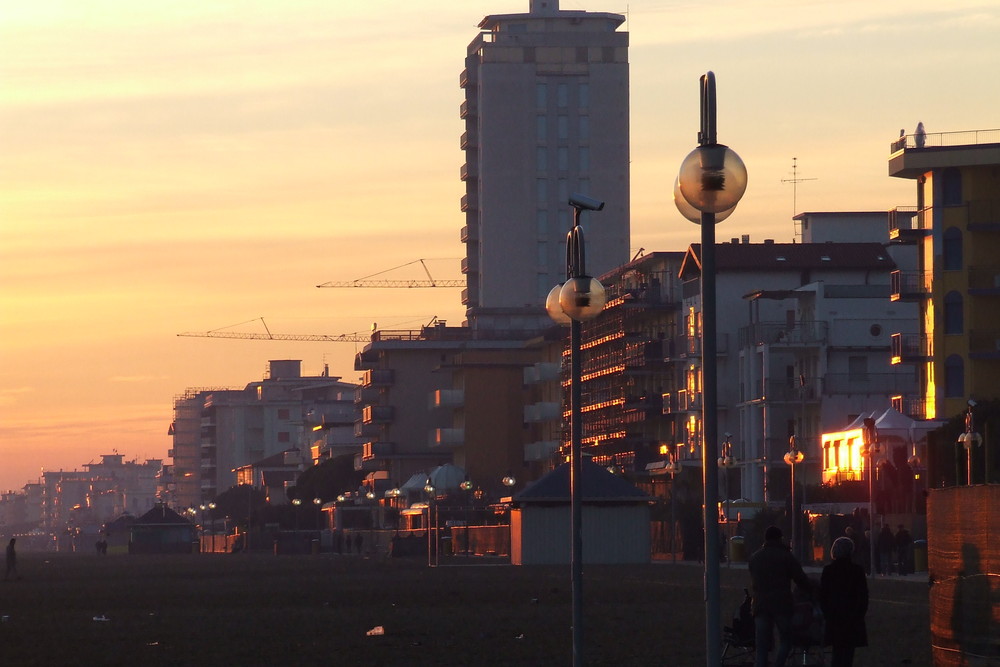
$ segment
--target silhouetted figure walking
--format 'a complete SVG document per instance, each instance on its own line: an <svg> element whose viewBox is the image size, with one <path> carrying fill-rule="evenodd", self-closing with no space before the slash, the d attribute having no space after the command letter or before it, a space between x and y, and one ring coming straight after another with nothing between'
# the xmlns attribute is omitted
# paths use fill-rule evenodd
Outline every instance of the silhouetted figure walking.
<svg viewBox="0 0 1000 667"><path fill-rule="evenodd" d="M799 562L792 554L789 547L781 541L782 533L778 527L772 525L766 529L764 545L750 557L748 566L752 582L752 609L755 627L755 667L766 667L774 629L777 628L779 641L774 664L783 666L792 648L792 619L794 607L791 585L793 581L808 595L812 595L811 586Z"/></svg>
<svg viewBox="0 0 1000 667"><path fill-rule="evenodd" d="M834 541L831 550L832 562L823 569L821 577L820 603L824 616L824 643L832 647L832 667L852 667L855 647L868 645L865 617L868 606L868 590L864 568L853 561L851 557L855 544L847 537L841 537Z"/></svg>
<svg viewBox="0 0 1000 667"><path fill-rule="evenodd" d="M13 578L19 578L17 571L17 556L15 548L16 538L11 538L7 547L5 556L6 566L4 580L8 580L13 574Z"/></svg>
<svg viewBox="0 0 1000 667"><path fill-rule="evenodd" d="M910 565L910 551L912 544L912 538L908 530L901 523L895 536L895 542L897 561L897 570L900 575L909 574L911 570Z"/></svg>

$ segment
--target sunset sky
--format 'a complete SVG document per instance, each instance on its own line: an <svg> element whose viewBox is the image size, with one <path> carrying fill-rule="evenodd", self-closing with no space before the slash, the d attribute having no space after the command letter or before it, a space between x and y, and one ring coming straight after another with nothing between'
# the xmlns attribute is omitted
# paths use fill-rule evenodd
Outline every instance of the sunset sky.
<svg viewBox="0 0 1000 667"><path fill-rule="evenodd" d="M458 80L467 46L484 15L528 11L528 0L364 0L277 0L138 2L115 0L9 0L0 13L0 489L17 489L46 470L75 469L116 450L128 459L166 456L173 397L189 387L240 387L263 376L268 359L302 359L306 374L329 370L353 382L355 344L286 343L178 338L176 332L208 330L264 317L273 332L348 333L380 328L416 328L435 316L458 324L463 316L458 290L316 290L320 282L358 278L424 257L435 278L459 278L462 185ZM886 176L890 142L922 120L929 133L1000 127L1000 9L995 0L778 1L562 0L561 8L627 13L631 45L632 250L682 250L699 235L673 208L671 189L680 161L697 144L699 76L711 68L718 80L719 140L740 153L749 171L749 187L736 213L718 227L720 240L749 233L752 240L792 241L792 159L797 156L799 173L797 211L881 210L915 203L914 185ZM419 265L386 276L422 277ZM264 330L251 321L238 330Z"/></svg>

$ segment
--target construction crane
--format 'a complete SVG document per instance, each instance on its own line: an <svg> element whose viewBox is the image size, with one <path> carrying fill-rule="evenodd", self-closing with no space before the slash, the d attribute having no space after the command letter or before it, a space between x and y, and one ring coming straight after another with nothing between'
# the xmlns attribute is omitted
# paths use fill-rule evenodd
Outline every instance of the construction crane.
<svg viewBox="0 0 1000 667"><path fill-rule="evenodd" d="M442 280L434 280L423 258L351 281L333 281L317 285L320 288L422 288L445 287L465 287L467 283L464 279ZM422 265L428 279L384 279L372 280L371 278L418 263Z"/></svg>
<svg viewBox="0 0 1000 667"><path fill-rule="evenodd" d="M260 317L243 323L254 322L259 320L264 327L266 333L253 333L228 331L222 330L241 325L234 325L204 332L189 332L177 333L178 337L197 337L252 340L299 341L340 342L362 342L367 343L371 342L375 328L374 324L372 333L363 334L359 333L339 334L290 334L272 333L267 326L264 318Z"/></svg>

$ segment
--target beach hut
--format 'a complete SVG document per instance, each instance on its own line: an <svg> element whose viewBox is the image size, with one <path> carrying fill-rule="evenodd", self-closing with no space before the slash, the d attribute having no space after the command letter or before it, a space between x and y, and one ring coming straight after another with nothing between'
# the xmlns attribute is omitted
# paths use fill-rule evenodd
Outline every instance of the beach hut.
<svg viewBox="0 0 1000 667"><path fill-rule="evenodd" d="M649 497L634 485L588 460L583 460L581 477L583 562L587 564L647 564L651 559ZM571 522L569 464L564 463L514 496L511 505L511 558L514 565L549 564L569 564L571 552Z"/></svg>
<svg viewBox="0 0 1000 667"><path fill-rule="evenodd" d="M193 553L198 550L197 527L189 521L161 503L136 520L130 527L129 554Z"/></svg>

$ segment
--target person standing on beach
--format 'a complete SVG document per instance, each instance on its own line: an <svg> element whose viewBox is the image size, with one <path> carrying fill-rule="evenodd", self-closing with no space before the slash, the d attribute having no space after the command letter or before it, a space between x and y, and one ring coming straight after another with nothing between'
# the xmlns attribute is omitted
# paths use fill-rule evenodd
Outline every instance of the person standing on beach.
<svg viewBox="0 0 1000 667"><path fill-rule="evenodd" d="M831 550L832 562L824 567L821 575L820 604L824 617L824 644L832 646L832 667L852 667L855 648L868 645L865 617L869 600L867 582L864 568L853 561L851 557L855 545L848 537L841 537L834 541Z"/></svg>
<svg viewBox="0 0 1000 667"><path fill-rule="evenodd" d="M6 560L6 567L4 579L5 581L11 578L12 573L14 578L19 578L16 565L17 557L15 547L16 538L11 538L6 550L5 558Z"/></svg>
<svg viewBox="0 0 1000 667"><path fill-rule="evenodd" d="M812 595L811 585L799 562L791 552L790 548L782 542L782 531L773 525L766 528L764 545L750 557L748 564L752 585L752 609L755 631L755 667L766 667L774 629L777 628L779 642L774 664L780 666L784 665L792 647L792 619L794 607L791 585L793 581L807 594Z"/></svg>

